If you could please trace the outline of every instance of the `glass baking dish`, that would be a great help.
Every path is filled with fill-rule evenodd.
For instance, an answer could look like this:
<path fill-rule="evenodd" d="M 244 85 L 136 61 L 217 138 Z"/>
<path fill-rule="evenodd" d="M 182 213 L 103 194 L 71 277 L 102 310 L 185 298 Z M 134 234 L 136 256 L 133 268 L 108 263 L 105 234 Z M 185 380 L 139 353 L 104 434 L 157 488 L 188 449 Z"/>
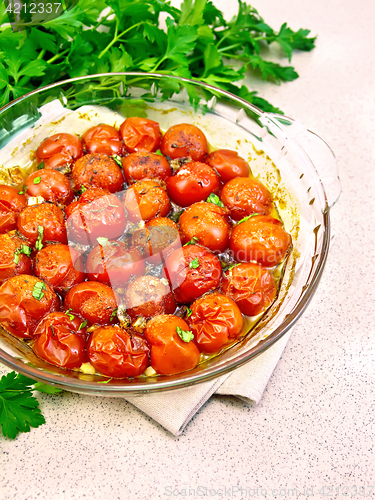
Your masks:
<path fill-rule="evenodd" d="M 277 300 L 246 337 L 223 352 L 199 365 L 195 369 L 175 375 L 137 378 L 120 380 L 61 369 L 53 366 L 36 357 L 24 342 L 0 329 L 0 361 L 9 367 L 33 379 L 54 385 L 63 389 L 84 394 L 108 396 L 123 396 L 178 389 L 213 379 L 242 365 L 262 353 L 285 334 L 295 323 L 307 307 L 319 283 L 327 257 L 331 238 L 330 211 L 340 195 L 340 184 L 334 154 L 323 140 L 298 123 L 284 116 L 266 113 L 236 96 L 201 82 L 158 74 L 132 73 L 110 73 L 77 78 L 56 83 L 27 94 L 0 109 L 0 175 L 11 185 L 13 173 L 30 167 L 30 153 L 42 130 L 51 133 L 64 131 L 66 115 L 72 112 L 91 123 L 85 127 L 99 124 L 107 114 L 118 126 L 125 116 L 144 116 L 159 122 L 164 131 L 172 125 L 183 122 L 191 123 L 201 128 L 214 148 L 234 149 L 249 162 L 253 173 L 271 191 L 287 230 L 292 235 L 293 250 L 288 259 Z"/>

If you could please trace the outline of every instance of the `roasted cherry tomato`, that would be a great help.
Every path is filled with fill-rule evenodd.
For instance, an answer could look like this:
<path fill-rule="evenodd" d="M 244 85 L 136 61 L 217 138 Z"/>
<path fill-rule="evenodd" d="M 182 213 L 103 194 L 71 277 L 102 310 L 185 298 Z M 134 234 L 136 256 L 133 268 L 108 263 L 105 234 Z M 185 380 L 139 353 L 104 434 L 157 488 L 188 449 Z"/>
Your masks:
<path fill-rule="evenodd" d="M 222 272 L 221 264 L 218 258 L 205 248 L 195 245 L 190 245 L 176 250 L 169 255 L 165 263 L 165 270 L 167 277 L 170 282 L 176 301 L 180 303 L 191 302 L 205 293 L 218 287 Z"/>
<path fill-rule="evenodd" d="M 247 162 L 241 157 L 240 157 L 236 151 L 223 149 L 214 151 L 207 156 L 206 163 L 216 170 L 220 177 L 221 181 L 225 183 L 234 178 L 239 177 L 248 177 L 250 172 L 250 168 Z"/>
<path fill-rule="evenodd" d="M 32 274 L 32 260 L 30 256 L 32 251 L 27 240 L 23 238 L 14 231 L 4 234 L 0 234 L 0 283 L 13 276 L 21 274 Z"/>
<path fill-rule="evenodd" d="M 108 239 L 117 239 L 124 233 L 126 226 L 126 219 L 124 207 L 120 201 L 115 195 L 108 193 L 95 191 L 94 199 L 90 202 L 85 200 L 90 198 L 88 196 L 84 197 L 88 192 L 93 190 L 88 190 L 80 199 L 78 203 L 74 202 L 67 207 L 68 218 L 67 223 L 67 228 L 69 241 L 76 242 L 80 244 L 94 246 L 98 243 L 97 238 L 102 237 Z"/>
<path fill-rule="evenodd" d="M 29 206 L 20 213 L 17 222 L 17 228 L 30 242 L 33 246 L 38 240 L 41 244 L 47 241 L 54 241 L 67 244 L 67 236 L 65 224 L 65 219 L 63 211 L 55 205 L 51 203 L 41 203 L 43 204 Z"/>
<path fill-rule="evenodd" d="M 53 365 L 68 369 L 79 368 L 85 360 L 85 345 L 83 333 L 79 330 L 82 320 L 76 316 L 63 314 L 65 313 L 57 312 L 46 315 L 38 325 L 34 333 L 36 340 L 33 346 L 34 353 L 42 359 Z"/>
<path fill-rule="evenodd" d="M 207 140 L 203 132 L 197 127 L 193 125 L 184 123 L 170 127 L 165 134 L 162 140 L 160 149 L 163 154 L 173 159 L 186 157 L 190 157 L 194 161 L 203 161 L 208 153 L 208 147 Z"/>
<path fill-rule="evenodd" d="M 218 193 L 220 184 L 218 175 L 215 172 L 209 165 L 195 161 L 186 164 L 177 171 L 173 176 L 168 178 L 166 182 L 167 186 L 167 191 L 169 196 L 173 202 L 182 207 L 187 207 L 193 203 L 205 200 L 211 193 Z"/>
<path fill-rule="evenodd" d="M 121 169 L 114 159 L 111 158 L 105 154 L 99 153 L 87 154 L 75 162 L 75 163 L 72 169 L 72 176 L 75 182 L 76 189 L 95 187 L 106 189 L 112 193 L 113 193 L 123 190 L 123 177 Z"/>
<path fill-rule="evenodd" d="M 275 281 L 269 271 L 258 264 L 252 263 L 244 263 L 227 270 L 223 277 L 222 291 L 234 300 L 243 314 L 250 316 L 255 316 L 265 311 L 271 305 L 275 298 L 276 294 L 276 288 Z"/>
<path fill-rule="evenodd" d="M 183 212 L 179 220 L 182 243 L 185 244 L 192 240 L 206 247 L 215 252 L 223 252 L 228 248 L 231 228 L 230 222 L 227 210 L 212 203 L 199 202 L 192 205 Z"/>
<path fill-rule="evenodd" d="M 86 319 L 89 325 L 98 324 L 103 325 L 117 322 L 116 310 L 118 303 L 118 298 L 114 291 L 108 286 L 102 283 L 94 281 L 88 281 L 77 284 L 70 289 L 65 298 L 64 305 L 65 310 L 73 309 L 72 311 Z"/>
<path fill-rule="evenodd" d="M 142 374 L 149 365 L 149 348 L 144 338 L 134 333 L 129 334 L 126 330 L 118 326 L 106 326 L 95 329 L 89 340 L 88 350 L 89 358 L 91 363 L 98 372 L 106 376 L 116 378 L 135 377 Z"/>
<path fill-rule="evenodd" d="M 92 127 L 83 134 L 82 139 L 86 151 L 93 154 L 102 153 L 110 156 L 115 155 L 121 155 L 123 152 L 123 145 L 120 133 L 112 126 L 104 124 L 99 124 L 99 125 Z"/>
<path fill-rule="evenodd" d="M 206 353 L 214 353 L 220 351 L 229 341 L 237 338 L 242 332 L 244 321 L 240 309 L 232 299 L 224 295 L 217 293 L 213 293 L 200 298 L 191 305 L 191 314 L 188 320 L 189 326 L 194 335 L 194 340 L 200 351 Z"/>
<path fill-rule="evenodd" d="M 27 200 L 25 194 L 19 194 L 19 190 L 16 189 L 10 186 L 0 185 L 0 233 L 5 233 L 17 228 L 17 219 L 19 214 L 23 209 L 27 207 Z"/>
<path fill-rule="evenodd" d="M 194 343 L 188 338 L 193 338 L 188 325 L 182 318 L 171 315 L 162 315 L 152 318 L 147 324 L 145 334 L 147 340 L 151 346 L 151 366 L 160 374 L 174 374 L 195 368 L 199 361 L 200 354 L 198 349 Z M 186 338 L 185 342 L 181 337 Z"/>
<path fill-rule="evenodd" d="M 125 179 L 128 184 L 131 184 L 139 180 L 146 179 L 146 178 L 151 179 L 155 178 L 158 179 L 163 180 L 172 175 L 172 170 L 166 158 L 156 153 L 142 152 L 136 152 L 138 153 L 133 153 L 122 159 L 123 172 Z"/>
<path fill-rule="evenodd" d="M 123 242 L 111 241 L 105 241 L 93 248 L 88 256 L 86 264 L 86 270 L 89 280 L 99 281 L 115 288 L 120 287 L 125 287 L 130 278 L 144 274 L 145 270 L 145 264 L 139 251 L 133 247 L 128 250 Z"/>
<path fill-rule="evenodd" d="M 125 194 L 124 203 L 130 220 L 134 222 L 142 220 L 147 221 L 155 217 L 163 217 L 167 215 L 171 208 L 170 202 L 167 194 L 161 183 L 155 180 L 142 180 L 137 182 L 127 189 Z"/>
<path fill-rule="evenodd" d="M 83 257 L 79 251 L 74 248 L 67 245 L 59 244 L 52 244 L 42 249 L 37 253 L 35 261 L 35 275 L 48 283 L 54 290 L 63 295 L 69 291 L 71 287 L 85 280 Z"/>
<path fill-rule="evenodd" d="M 0 325 L 7 331 L 15 336 L 22 338 L 32 338 L 37 325 L 42 318 L 51 312 L 57 311 L 59 307 L 59 301 L 57 296 L 47 284 L 34 276 L 24 275 L 19 275 L 8 279 L 0 287 Z"/>
<path fill-rule="evenodd" d="M 45 200 L 55 204 L 66 205 L 72 202 L 75 193 L 71 187 L 69 179 L 63 174 L 58 171 L 50 169 L 44 169 L 42 170 L 38 170 L 30 175 L 27 179 L 25 183 L 27 194 L 33 197 L 41 196 Z"/>
<path fill-rule="evenodd" d="M 225 206 L 229 209 L 231 217 L 235 220 L 238 221 L 245 217 L 255 213 L 260 214 L 269 214 L 273 206 L 272 198 L 269 192 L 262 183 L 252 178 L 239 177 L 231 180 L 224 185 L 220 197 Z"/>
<path fill-rule="evenodd" d="M 284 259 L 291 246 L 291 236 L 283 228 L 280 221 L 271 217 L 255 216 L 239 224 L 233 229 L 230 241 L 230 249 L 238 262 L 246 262 L 255 261 L 267 267 L 271 267 L 280 264 Z"/>
<path fill-rule="evenodd" d="M 124 142 L 126 150 L 130 153 L 138 152 L 151 152 L 156 151 L 159 147 L 161 139 L 161 133 L 159 125 L 157 122 L 145 118 L 133 117 L 129 117 L 120 125 L 120 133 Z"/>
<path fill-rule="evenodd" d="M 42 161 L 44 164 L 44 168 L 51 169 L 55 169 L 59 170 L 61 167 L 70 166 L 74 163 L 74 161 L 81 157 L 83 153 L 83 146 L 81 140 L 75 135 L 67 133 L 59 133 L 45 139 L 38 148 L 36 154 L 36 160 L 39 165 Z"/>
<path fill-rule="evenodd" d="M 137 230 L 132 237 L 132 245 L 138 249 L 146 260 L 151 263 L 159 263 L 173 250 L 181 246 L 181 243 L 178 229 L 176 224 L 169 219 L 161 217 L 162 221 L 169 220 L 175 227 L 163 224 L 158 225 L 154 224 L 150 226 L 146 225 L 143 229 Z M 157 219 L 152 219 L 152 221 L 157 221 Z"/>
<path fill-rule="evenodd" d="M 128 314 L 133 321 L 141 315 L 147 319 L 159 314 L 167 314 L 172 313 L 176 310 L 176 305 L 167 280 L 158 278 L 150 275 L 139 277 L 129 284 L 125 292 L 125 302 Z"/>

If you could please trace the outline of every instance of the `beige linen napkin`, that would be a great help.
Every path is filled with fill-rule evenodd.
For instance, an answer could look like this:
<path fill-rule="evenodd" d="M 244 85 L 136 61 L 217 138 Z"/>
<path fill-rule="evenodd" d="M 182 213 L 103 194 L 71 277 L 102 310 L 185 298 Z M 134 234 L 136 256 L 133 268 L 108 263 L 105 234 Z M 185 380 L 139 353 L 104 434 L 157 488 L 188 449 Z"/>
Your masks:
<path fill-rule="evenodd" d="M 250 362 L 232 372 L 217 379 L 184 389 L 174 391 L 137 396 L 127 397 L 125 399 L 156 421 L 175 436 L 180 435 L 194 415 L 213 394 L 236 396 L 247 404 L 258 404 L 273 372 L 291 335 L 290 331 L 266 351 Z"/>

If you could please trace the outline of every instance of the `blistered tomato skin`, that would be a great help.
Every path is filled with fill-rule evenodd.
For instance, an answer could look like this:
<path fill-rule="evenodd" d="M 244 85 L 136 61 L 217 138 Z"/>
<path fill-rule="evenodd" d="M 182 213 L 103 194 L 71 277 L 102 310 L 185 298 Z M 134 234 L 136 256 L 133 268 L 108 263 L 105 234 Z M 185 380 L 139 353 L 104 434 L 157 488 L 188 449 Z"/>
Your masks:
<path fill-rule="evenodd" d="M 156 153 L 144 152 L 136 152 L 138 153 L 133 153 L 122 159 L 123 172 L 125 180 L 129 185 L 139 180 L 146 179 L 158 179 L 163 180 L 172 175 L 172 170 L 166 158 Z"/>
<path fill-rule="evenodd" d="M 26 339 L 32 337 L 37 325 L 42 318 L 51 312 L 57 311 L 59 307 L 59 301 L 57 296 L 47 284 L 41 280 L 33 276 L 25 275 L 20 275 L 8 279 L 0 287 L 0 325 L 7 331 L 15 336 Z"/>
<path fill-rule="evenodd" d="M 273 204 L 272 198 L 269 192 L 262 183 L 252 178 L 239 177 L 231 180 L 224 185 L 220 197 L 225 206 L 229 209 L 231 217 L 237 221 L 254 213 L 265 215 L 269 214 L 272 210 Z"/>
<path fill-rule="evenodd" d="M 164 217 L 171 211 L 171 205 L 167 194 L 160 181 L 152 180 L 141 180 L 130 186 L 125 193 L 124 202 L 125 208 L 127 211 L 129 219 L 133 222 L 138 222 L 142 220 L 148 221 L 156 217 Z"/>
<path fill-rule="evenodd" d="M 21 274 L 32 274 L 33 264 L 30 256 L 32 248 L 29 246 L 29 242 L 25 239 L 20 237 L 15 231 L 5 234 L 0 234 L 0 283 L 13 276 Z"/>
<path fill-rule="evenodd" d="M 67 205 L 72 202 L 75 193 L 71 187 L 69 179 L 63 174 L 55 170 L 47 169 L 41 169 L 43 170 L 38 170 L 30 175 L 25 182 L 27 194 L 30 196 L 35 197 L 41 196 L 47 201 L 54 203 L 54 204 Z"/>
<path fill-rule="evenodd" d="M 38 148 L 36 154 L 36 160 L 39 165 L 42 161 L 44 164 L 44 168 L 51 169 L 58 169 L 63 166 L 67 165 L 70 166 L 79 158 L 83 155 L 83 146 L 81 140 L 75 135 L 67 133 L 59 133 L 45 139 Z"/>
<path fill-rule="evenodd" d="M 190 245 L 176 250 L 169 255 L 165 262 L 165 266 L 164 270 L 169 281 L 175 298 L 178 303 L 190 303 L 208 291 L 216 289 L 219 285 L 222 272 L 221 264 L 218 258 L 205 248 L 195 245 Z"/>
<path fill-rule="evenodd" d="M 34 353 L 42 359 L 53 365 L 68 369 L 79 368 L 85 360 L 85 347 L 84 336 L 79 329 L 82 322 L 77 316 L 71 320 L 67 314 L 57 312 L 46 315 L 38 325 L 34 333 L 35 341 L 33 348 Z"/>
<path fill-rule="evenodd" d="M 17 219 L 19 214 L 23 209 L 27 207 L 27 200 L 25 194 L 19 194 L 19 190 L 16 189 L 10 186 L 0 185 L 0 233 L 5 233 L 17 228 Z"/>
<path fill-rule="evenodd" d="M 99 124 L 99 125 L 92 127 L 83 134 L 82 139 L 86 151 L 91 154 L 102 153 L 110 156 L 115 155 L 121 155 L 123 152 L 123 145 L 120 133 L 112 126 L 104 124 Z"/>
<path fill-rule="evenodd" d="M 142 374 L 149 365 L 149 348 L 144 338 L 134 333 L 130 335 L 126 330 L 118 326 L 105 326 L 96 329 L 92 334 L 89 341 L 88 350 L 89 358 L 96 371 L 106 376 L 116 378 L 135 377 Z"/>
<path fill-rule="evenodd" d="M 207 156 L 206 163 L 216 170 L 219 175 L 222 182 L 226 183 L 233 178 L 240 177 L 248 177 L 250 172 L 250 168 L 247 162 L 241 157 L 240 157 L 236 151 L 223 149 L 214 151 Z"/>
<path fill-rule="evenodd" d="M 183 319 L 172 315 L 161 315 L 153 318 L 147 323 L 145 334 L 147 340 L 151 346 L 151 366 L 160 374 L 169 375 L 183 372 L 195 368 L 199 361 L 200 353 L 193 341 L 184 342 L 177 333 L 177 329 L 184 331 L 189 331 L 189 326 Z"/>
<path fill-rule="evenodd" d="M 207 140 L 204 133 L 197 127 L 193 125 L 184 123 L 172 126 L 167 131 L 163 137 L 160 149 L 163 154 L 173 159 L 186 157 L 190 157 L 194 161 L 204 161 L 206 156 L 208 153 L 208 147 Z"/>
<path fill-rule="evenodd" d="M 271 267 L 280 264 L 284 259 L 292 244 L 291 237 L 283 228 L 278 220 L 270 217 L 259 216 L 255 216 L 239 224 L 233 229 L 230 241 L 230 248 L 237 262 L 246 262 L 255 261 L 266 267 Z"/>
<path fill-rule="evenodd" d="M 20 233 L 28 239 L 33 246 L 35 244 L 38 238 L 38 227 L 43 226 L 43 236 L 41 240 L 43 244 L 47 241 L 54 241 L 66 244 L 67 242 L 67 237 L 64 214 L 62 210 L 52 203 L 41 203 L 43 204 L 29 206 L 20 213 L 17 222 L 17 227 Z"/>
<path fill-rule="evenodd" d="M 59 244 L 53 244 L 41 249 L 37 254 L 35 260 L 35 275 L 45 281 L 57 292 L 64 295 L 69 291 L 71 287 L 84 281 L 86 276 L 84 270 L 83 258 L 80 252 L 74 248 L 67 245 Z"/>
<path fill-rule="evenodd" d="M 223 277 L 222 288 L 223 293 L 232 298 L 240 309 L 243 314 L 250 316 L 255 316 L 265 311 L 272 303 L 276 296 L 276 286 L 275 281 L 269 271 L 258 264 L 250 263 L 244 263 L 232 268 L 225 273 Z"/>
<path fill-rule="evenodd" d="M 121 169 L 114 159 L 110 158 L 108 155 L 100 153 L 93 154 L 87 154 L 75 162 L 72 169 L 72 176 L 75 182 L 76 189 L 96 187 L 106 189 L 112 193 L 115 193 L 123 189 L 123 177 Z"/>
<path fill-rule="evenodd" d="M 116 289 L 116 287 L 125 287 L 130 278 L 144 274 L 145 270 L 145 264 L 139 251 L 134 248 L 127 249 L 124 243 L 120 242 L 109 242 L 104 246 L 98 245 L 92 249 L 88 256 L 86 264 L 86 271 L 89 280 L 102 282 Z"/>
<path fill-rule="evenodd" d="M 108 324 L 116 322 L 115 310 L 119 303 L 117 296 L 111 287 L 99 282 L 93 281 L 87 281 L 76 285 L 71 288 L 67 294 L 64 301 L 64 306 L 65 310 L 71 309 L 77 314 L 86 319 L 89 325 L 97 324 L 102 325 Z"/>
<path fill-rule="evenodd" d="M 200 351 L 206 353 L 213 353 L 218 352 L 232 339 L 236 339 L 242 332 L 244 321 L 240 309 L 232 299 L 224 295 L 217 293 L 213 293 L 200 298 L 191 305 L 192 314 L 188 319 L 189 326 L 194 335 L 194 340 Z"/>
<path fill-rule="evenodd" d="M 219 178 L 215 172 L 210 166 L 200 162 L 196 161 L 186 164 L 182 167 L 172 176 L 168 178 L 166 182 L 168 195 L 173 202 L 182 207 L 186 207 L 194 203 L 205 200 L 211 193 L 218 193 L 220 185 Z"/>
<path fill-rule="evenodd" d="M 161 131 L 158 123 L 148 119 L 136 117 L 129 117 L 120 125 L 120 132 L 126 149 L 129 153 L 142 152 L 155 152 L 159 147 L 161 139 Z"/>
<path fill-rule="evenodd" d="M 196 242 L 215 252 L 224 252 L 229 246 L 231 227 L 227 210 L 220 207 L 212 203 L 199 202 L 192 205 L 183 212 L 179 220 L 179 224 L 181 235 L 182 243 L 185 244 L 194 238 L 198 238 Z"/>
<path fill-rule="evenodd" d="M 176 308 L 176 304 L 170 289 L 168 282 L 164 283 L 161 279 L 153 276 L 142 276 L 130 282 L 125 292 L 125 302 L 128 313 L 133 322 L 137 317 L 142 316 L 148 319 L 156 315 L 165 314 L 170 314 L 174 312 Z"/>
<path fill-rule="evenodd" d="M 112 240 L 119 238 L 125 231 L 127 221 L 124 208 L 120 200 L 114 195 L 95 191 L 92 202 L 84 200 L 90 199 L 88 195 L 84 197 L 88 192 L 93 190 L 88 190 L 80 199 L 78 203 L 74 202 L 66 208 L 68 216 L 67 223 L 67 229 L 69 241 L 85 245 L 95 246 L 97 243 L 97 237 L 103 237 Z"/>

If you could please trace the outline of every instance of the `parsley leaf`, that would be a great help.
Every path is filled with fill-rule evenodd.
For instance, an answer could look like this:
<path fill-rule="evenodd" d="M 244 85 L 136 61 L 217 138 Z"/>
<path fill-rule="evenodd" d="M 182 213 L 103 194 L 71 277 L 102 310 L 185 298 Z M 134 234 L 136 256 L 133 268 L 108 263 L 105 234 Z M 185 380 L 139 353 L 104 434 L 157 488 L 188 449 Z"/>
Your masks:
<path fill-rule="evenodd" d="M 196 258 L 190 262 L 189 265 L 189 269 L 196 269 L 200 266 L 198 258 Z"/>
<path fill-rule="evenodd" d="M 199 238 L 195 236 L 193 236 L 192 239 L 183 245 L 185 248 L 185 246 L 194 245 L 199 241 Z"/>
<path fill-rule="evenodd" d="M 39 301 L 44 297 L 44 293 L 42 290 L 46 289 L 46 286 L 44 282 L 39 281 L 34 285 L 32 293 L 33 298 L 34 298 Z"/>
<path fill-rule="evenodd" d="M 39 251 L 43 248 L 42 240 L 43 242 L 44 231 L 44 227 L 40 225 L 38 225 L 37 232 L 37 240 L 35 244 L 35 248 L 38 252 Z"/>
<path fill-rule="evenodd" d="M 176 331 L 179 336 L 183 341 L 187 343 L 194 339 L 194 334 L 189 330 L 183 330 L 179 327 L 177 325 L 176 330 Z"/>
<path fill-rule="evenodd" d="M 239 221 L 238 221 L 236 225 L 238 225 L 249 220 L 251 218 L 255 216 L 261 215 L 258 213 L 254 213 L 252 214 L 251 214 L 245 217 Z"/>
<path fill-rule="evenodd" d="M 206 201 L 206 202 L 211 203 L 223 208 L 224 206 L 224 205 L 220 199 L 215 193 L 211 193 L 208 197 Z"/>

